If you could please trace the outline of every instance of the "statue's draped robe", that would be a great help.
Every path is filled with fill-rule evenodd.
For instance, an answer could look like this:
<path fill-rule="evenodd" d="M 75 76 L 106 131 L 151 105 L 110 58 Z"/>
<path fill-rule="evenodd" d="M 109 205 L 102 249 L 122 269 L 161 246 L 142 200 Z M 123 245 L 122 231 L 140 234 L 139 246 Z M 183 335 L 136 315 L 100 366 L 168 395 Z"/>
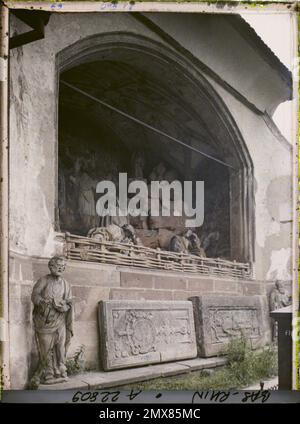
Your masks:
<path fill-rule="evenodd" d="M 40 363 L 45 365 L 45 371 L 52 375 L 56 367 L 65 369 L 66 352 L 71 338 L 73 334 L 73 309 L 71 304 L 72 298 L 70 286 L 66 280 L 61 277 L 55 277 L 50 274 L 39 279 L 33 288 L 32 297 L 32 301 L 34 305 L 33 316 L 33 321 L 36 333 L 38 347 L 40 358 Z M 62 304 L 70 304 L 69 310 L 65 312 L 61 312 L 56 309 L 54 305 L 58 306 Z M 44 301 L 48 301 L 47 305 Z"/>

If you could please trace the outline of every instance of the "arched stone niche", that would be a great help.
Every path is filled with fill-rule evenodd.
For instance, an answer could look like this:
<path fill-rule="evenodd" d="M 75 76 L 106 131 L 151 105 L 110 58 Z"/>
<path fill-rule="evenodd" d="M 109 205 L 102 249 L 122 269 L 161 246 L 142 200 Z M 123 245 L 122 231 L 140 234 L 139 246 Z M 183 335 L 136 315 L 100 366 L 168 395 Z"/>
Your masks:
<path fill-rule="evenodd" d="M 252 263 L 254 259 L 253 243 L 254 225 L 253 164 L 242 135 L 228 108 L 205 77 L 203 71 L 203 64 L 198 60 L 193 63 L 184 55 L 161 43 L 140 35 L 127 32 L 112 32 L 87 37 L 62 50 L 56 55 L 58 91 L 62 97 L 67 89 L 61 83 L 61 79 L 75 85 L 91 94 L 95 94 L 108 102 L 113 103 L 113 96 L 118 95 L 118 107 L 145 121 L 145 111 L 149 111 L 153 126 L 160 128 L 207 154 L 215 157 L 229 165 L 227 168 L 200 155 L 193 156 L 187 151 L 178 150 L 176 157 L 177 145 L 166 145 L 164 139 L 156 136 L 161 145 L 161 150 L 164 155 L 175 155 L 169 161 L 177 164 L 177 170 L 183 169 L 182 176 L 186 179 L 199 179 L 204 176 L 202 170 L 216 167 L 209 179 L 213 182 L 215 172 L 221 171 L 227 176 L 223 179 L 229 182 L 226 188 L 226 197 L 228 204 L 228 218 L 224 225 L 227 229 L 229 239 L 230 259 Z M 153 137 L 139 127 L 135 135 L 146 145 L 152 145 Z M 131 91 L 129 100 L 120 87 L 127 78 L 131 79 Z M 113 94 L 107 96 L 103 89 L 103 81 L 110 87 Z M 114 130 L 122 140 L 122 129 L 114 125 Z M 96 105 L 89 109 L 96 116 L 99 111 Z M 57 95 L 57 109 L 59 117 L 61 104 Z M 80 105 L 74 96 L 73 100 L 80 112 Z M 157 103 L 149 101 L 157 95 Z M 112 87 L 115 81 L 120 83 L 118 87 Z M 87 109 L 84 101 L 81 107 Z M 69 91 L 66 95 L 73 96 Z M 56 204 L 58 205 L 58 192 Z"/>

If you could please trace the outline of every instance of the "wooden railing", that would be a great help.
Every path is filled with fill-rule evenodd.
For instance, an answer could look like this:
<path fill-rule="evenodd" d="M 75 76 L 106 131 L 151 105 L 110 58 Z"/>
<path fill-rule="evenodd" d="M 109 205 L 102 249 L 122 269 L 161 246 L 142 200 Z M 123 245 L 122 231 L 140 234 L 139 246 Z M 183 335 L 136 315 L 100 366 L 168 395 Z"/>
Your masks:
<path fill-rule="evenodd" d="M 204 275 L 221 276 L 226 276 L 236 278 L 251 278 L 251 268 L 250 264 L 233 261 L 217 258 L 206 258 L 184 253 L 178 253 L 136 245 L 116 242 L 102 242 L 86 237 L 65 233 L 65 254 L 68 259 L 74 260 L 112 264 L 122 266 L 129 266 L 150 269 L 196 273 Z"/>

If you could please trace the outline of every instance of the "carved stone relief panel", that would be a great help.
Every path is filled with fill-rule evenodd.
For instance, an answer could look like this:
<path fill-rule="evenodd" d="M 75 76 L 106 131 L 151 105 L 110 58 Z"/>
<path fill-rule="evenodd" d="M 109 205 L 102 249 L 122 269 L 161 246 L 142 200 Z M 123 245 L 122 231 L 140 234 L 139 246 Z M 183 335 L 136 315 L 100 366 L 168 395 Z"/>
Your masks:
<path fill-rule="evenodd" d="M 129 367 L 182 359 L 193 358 L 197 355 L 192 303 L 188 301 L 101 301 L 99 305 L 99 316 L 102 365 L 105 370 Z"/>
<path fill-rule="evenodd" d="M 231 296 L 209 295 L 205 295 L 189 298 L 193 303 L 198 352 L 199 356 L 206 357 L 213 356 L 224 353 L 227 345 L 234 338 L 245 337 L 253 349 L 265 344 L 270 333 L 264 309 L 265 305 L 260 296 Z"/>

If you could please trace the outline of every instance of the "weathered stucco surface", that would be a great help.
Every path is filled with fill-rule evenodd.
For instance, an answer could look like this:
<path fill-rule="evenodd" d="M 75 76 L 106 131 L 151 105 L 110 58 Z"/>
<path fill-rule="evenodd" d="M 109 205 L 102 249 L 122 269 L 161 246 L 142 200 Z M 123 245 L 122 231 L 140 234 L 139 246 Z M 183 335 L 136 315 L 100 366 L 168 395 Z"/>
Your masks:
<path fill-rule="evenodd" d="M 11 81 L 10 126 L 10 247 L 11 253 L 10 270 L 10 347 L 12 388 L 23 388 L 35 361 L 34 342 L 31 321 L 32 306 L 30 300 L 31 290 L 36 279 L 47 273 L 47 258 L 62 251 L 62 242 L 56 237 L 55 220 L 57 166 L 57 77 L 56 56 L 58 52 L 79 40 L 95 34 L 117 31 L 126 31 L 142 35 L 163 42 L 155 34 L 127 14 L 90 14 L 86 15 L 52 15 L 47 27 L 44 39 L 11 51 L 10 70 Z M 226 293 L 232 295 L 248 295 L 257 294 L 263 296 L 263 302 L 267 302 L 266 294 L 275 278 L 291 280 L 292 212 L 292 151 L 274 135 L 261 115 L 256 114 L 216 82 L 207 77 L 207 79 L 226 104 L 237 124 L 246 144 L 253 163 L 255 183 L 255 231 L 254 262 L 255 282 L 211 279 L 196 277 L 142 273 L 134 270 L 120 270 L 113 266 L 71 264 L 65 275 L 72 285 L 76 304 L 75 336 L 72 342 L 71 353 L 83 343 L 87 348 L 87 365 L 94 368 L 98 361 L 98 332 L 96 316 L 96 305 L 99 300 L 114 299 L 143 300 L 182 300 L 207 292 Z M 243 68 L 235 57 L 235 50 L 227 49 L 232 39 L 232 29 L 223 24 L 221 32 L 214 32 L 214 39 L 209 40 L 190 16 L 183 29 L 178 17 L 158 16 L 153 19 L 173 36 L 176 40 L 230 83 L 260 109 L 271 109 L 278 100 L 279 83 L 274 76 L 274 91 L 268 86 L 269 82 L 250 77 L 256 70 Z M 12 15 L 11 20 L 11 32 L 19 32 L 29 29 Z M 218 54 L 213 49 L 218 38 L 225 39 L 226 33 L 229 38 L 218 46 Z"/>
<path fill-rule="evenodd" d="M 292 268 L 291 260 L 292 232 L 292 151 L 287 144 L 283 144 L 271 131 L 262 118 L 250 110 L 215 82 L 209 80 L 228 106 L 246 142 L 253 163 L 255 183 L 255 211 L 254 215 L 255 223 L 255 258 L 254 265 L 255 277 L 262 280 L 267 279 L 274 280 L 278 278 L 291 278 Z M 283 254 L 279 260 L 274 261 L 275 256 L 280 250 Z"/>
<path fill-rule="evenodd" d="M 164 14 L 151 14 L 146 15 L 196 57 L 212 69 L 228 83 L 244 96 L 261 111 L 267 111 L 271 113 L 287 94 L 289 89 L 283 90 L 281 76 L 274 72 L 270 72 L 270 68 L 266 60 L 260 55 L 258 46 L 247 43 L 238 30 L 238 25 L 234 26 L 223 15 L 204 15 L 188 14 L 184 16 L 184 26 L 180 14 L 169 14 L 167 18 Z"/>

